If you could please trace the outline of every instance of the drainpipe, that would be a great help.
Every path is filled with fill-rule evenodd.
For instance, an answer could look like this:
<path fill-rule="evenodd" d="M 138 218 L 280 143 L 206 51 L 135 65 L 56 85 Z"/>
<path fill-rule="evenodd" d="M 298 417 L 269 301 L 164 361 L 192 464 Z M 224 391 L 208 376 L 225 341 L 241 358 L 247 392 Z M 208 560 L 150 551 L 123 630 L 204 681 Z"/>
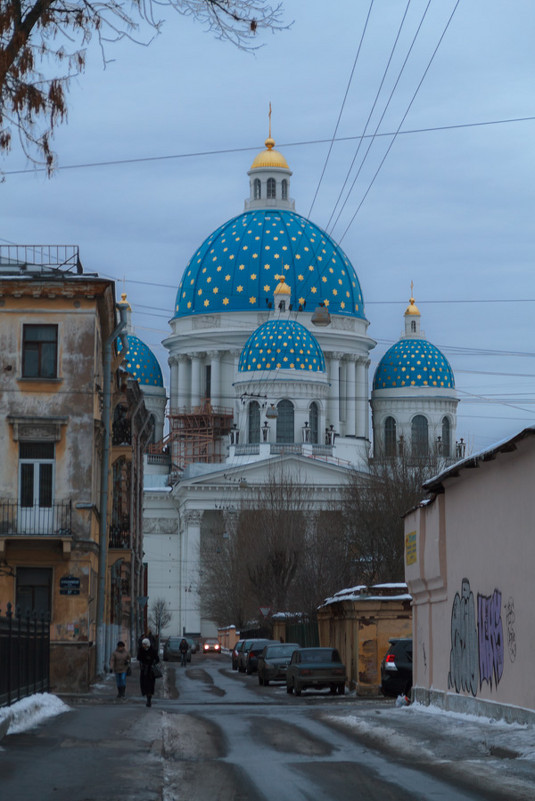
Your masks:
<path fill-rule="evenodd" d="M 126 332 L 127 322 L 127 307 L 122 304 L 115 304 L 120 314 L 120 324 L 104 342 L 103 411 L 103 418 L 104 432 L 101 465 L 99 560 L 96 623 L 96 671 L 98 676 L 106 671 L 105 636 L 105 630 L 104 615 L 107 572 L 108 540 L 107 514 L 108 510 L 110 446 L 111 376 L 112 346 L 117 337 L 121 338 L 123 356 L 127 356 L 128 344 Z"/>

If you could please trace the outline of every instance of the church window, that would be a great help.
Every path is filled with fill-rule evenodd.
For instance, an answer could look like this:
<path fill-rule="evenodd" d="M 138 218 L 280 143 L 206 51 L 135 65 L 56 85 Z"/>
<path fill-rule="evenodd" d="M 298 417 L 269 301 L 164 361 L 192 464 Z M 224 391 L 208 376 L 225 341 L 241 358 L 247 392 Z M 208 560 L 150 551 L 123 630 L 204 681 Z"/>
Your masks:
<path fill-rule="evenodd" d="M 255 179 L 253 187 L 254 187 L 254 199 L 257 200 L 261 198 L 261 183 L 259 179 Z"/>
<path fill-rule="evenodd" d="M 442 455 L 448 458 L 451 454 L 451 434 L 450 421 L 446 416 L 442 420 Z"/>
<path fill-rule="evenodd" d="M 267 198 L 270 199 L 274 199 L 276 196 L 276 182 L 274 178 L 269 178 L 267 181 Z"/>
<path fill-rule="evenodd" d="M 310 438 L 310 442 L 316 444 L 318 443 L 319 429 L 319 411 L 317 403 L 312 402 L 310 406 L 309 412 Z"/>
<path fill-rule="evenodd" d="M 412 320 L 411 323 L 411 332 L 414 333 L 416 332 L 416 321 Z"/>
<path fill-rule="evenodd" d="M 248 443 L 260 443 L 260 407 L 258 402 L 253 401 L 249 404 L 248 411 Z"/>
<path fill-rule="evenodd" d="M 428 420 L 422 415 L 416 415 L 413 419 L 411 425 L 412 456 L 419 458 L 427 456 L 428 452 Z"/>
<path fill-rule="evenodd" d="M 288 183 L 286 179 L 283 179 L 281 185 L 282 197 L 283 201 L 288 199 Z"/>
<path fill-rule="evenodd" d="M 384 444 L 385 456 L 391 458 L 396 456 L 396 442 L 397 438 L 396 431 L 396 420 L 390 416 L 386 418 L 384 425 Z"/>
<path fill-rule="evenodd" d="M 294 405 L 288 400 L 281 400 L 277 405 L 277 413 L 278 411 L 276 430 L 276 439 L 277 443 L 294 443 Z"/>

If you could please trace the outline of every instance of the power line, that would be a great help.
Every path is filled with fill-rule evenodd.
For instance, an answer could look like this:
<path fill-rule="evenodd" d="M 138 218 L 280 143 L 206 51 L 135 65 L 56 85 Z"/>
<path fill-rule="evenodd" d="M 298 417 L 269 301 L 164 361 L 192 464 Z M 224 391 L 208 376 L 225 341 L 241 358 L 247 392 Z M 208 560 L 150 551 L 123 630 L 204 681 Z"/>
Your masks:
<path fill-rule="evenodd" d="M 319 180 L 307 217 L 310 218 L 317 196 L 323 180 L 332 149 L 334 144 L 349 91 L 353 78 L 354 73 L 359 57 L 373 6 L 374 0 L 371 0 L 366 19 L 359 43 L 351 72 L 349 78 L 333 134 L 330 142 L 328 151 Z"/>
<path fill-rule="evenodd" d="M 386 151 L 373 177 L 356 210 L 339 240 L 340 245 L 357 215 L 374 183 L 388 155 L 407 116 L 428 72 L 442 42 L 451 22 L 459 4 L 460 0 L 456 0 L 455 5 L 450 15 L 442 33 L 421 78 L 402 118 L 397 130 L 388 146 Z"/>
<path fill-rule="evenodd" d="M 179 159 L 196 158 L 250 152 L 258 152 L 258 145 L 245 147 L 200 151 L 125 159 L 120 159 L 64 165 L 59 165 L 55 168 L 57 172 L 69 170 L 102 167 Z M 436 126 L 384 132 L 373 134 L 339 137 L 335 139 L 335 143 L 340 143 L 372 138 L 400 136 L 491 126 L 535 121 L 535 115 L 485 121 Z M 281 149 L 326 144 L 332 142 L 330 138 L 317 139 L 283 143 L 277 146 Z M 2 175 L 35 174 L 41 172 L 46 172 L 46 168 L 33 167 L 19 170 L 2 171 Z"/>

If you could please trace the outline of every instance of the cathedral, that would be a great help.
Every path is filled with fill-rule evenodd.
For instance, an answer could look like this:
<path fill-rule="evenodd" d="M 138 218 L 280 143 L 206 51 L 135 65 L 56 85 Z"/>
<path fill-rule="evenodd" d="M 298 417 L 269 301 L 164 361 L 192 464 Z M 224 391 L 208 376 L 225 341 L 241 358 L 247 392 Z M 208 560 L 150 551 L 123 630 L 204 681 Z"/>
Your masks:
<path fill-rule="evenodd" d="M 313 489 L 310 513 L 336 507 L 350 470 L 366 475 L 372 458 L 437 454 L 449 460 L 463 455 L 456 440 L 457 397 L 452 369 L 443 354 L 424 337 L 420 312 L 412 295 L 405 312 L 402 337 L 381 357 L 369 391 L 369 354 L 376 344 L 369 335 L 361 282 L 347 255 L 327 233 L 297 212 L 291 194 L 291 171 L 285 157 L 276 148 L 271 133 L 248 171 L 249 193 L 242 212 L 209 234 L 185 267 L 170 322 L 170 331 L 163 344 L 169 353 L 170 372 L 167 392 L 156 357 L 129 329 L 128 369 L 139 381 L 155 425 L 155 440 L 146 458 L 143 526 L 149 604 L 163 598 L 172 617 L 168 633 L 213 636 L 216 624 L 202 616 L 202 560 L 217 553 L 221 538 L 230 536 L 228 522 L 243 501 L 277 471 Z"/>

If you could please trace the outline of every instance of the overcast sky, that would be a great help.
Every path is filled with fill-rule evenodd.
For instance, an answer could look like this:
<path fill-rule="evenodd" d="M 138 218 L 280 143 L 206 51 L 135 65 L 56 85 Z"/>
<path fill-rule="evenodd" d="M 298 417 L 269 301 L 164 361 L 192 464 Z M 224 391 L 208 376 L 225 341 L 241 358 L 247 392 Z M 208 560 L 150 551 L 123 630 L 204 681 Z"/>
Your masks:
<path fill-rule="evenodd" d="M 167 357 L 159 342 L 166 336 L 180 277 L 192 253 L 219 224 L 241 212 L 249 191 L 247 171 L 268 134 L 268 105 L 272 102 L 272 134 L 293 171 L 291 191 L 298 211 L 332 233 L 352 261 L 363 290 L 370 335 L 379 343 L 372 353 L 370 382 L 379 358 L 400 336 L 412 281 L 426 337 L 443 351 L 453 367 L 460 399 L 457 432 L 475 452 L 535 422 L 534 272 L 535 102 L 535 4 L 530 0 L 412 0 L 394 50 L 407 0 L 375 0 L 365 29 L 369 1 L 286 0 L 283 11 L 289 30 L 258 36 L 259 49 L 253 55 L 216 40 L 193 21 L 168 11 L 162 33 L 148 48 L 126 42 L 108 47 L 105 71 L 96 42 L 89 48 L 87 72 L 71 85 L 69 123 L 58 130 L 53 144 L 61 167 L 50 181 L 15 150 L 0 162 L 6 181 L 0 185 L 0 244 L 78 244 L 84 270 L 115 278 L 128 293 L 137 335 L 154 350 L 168 376 Z"/>

